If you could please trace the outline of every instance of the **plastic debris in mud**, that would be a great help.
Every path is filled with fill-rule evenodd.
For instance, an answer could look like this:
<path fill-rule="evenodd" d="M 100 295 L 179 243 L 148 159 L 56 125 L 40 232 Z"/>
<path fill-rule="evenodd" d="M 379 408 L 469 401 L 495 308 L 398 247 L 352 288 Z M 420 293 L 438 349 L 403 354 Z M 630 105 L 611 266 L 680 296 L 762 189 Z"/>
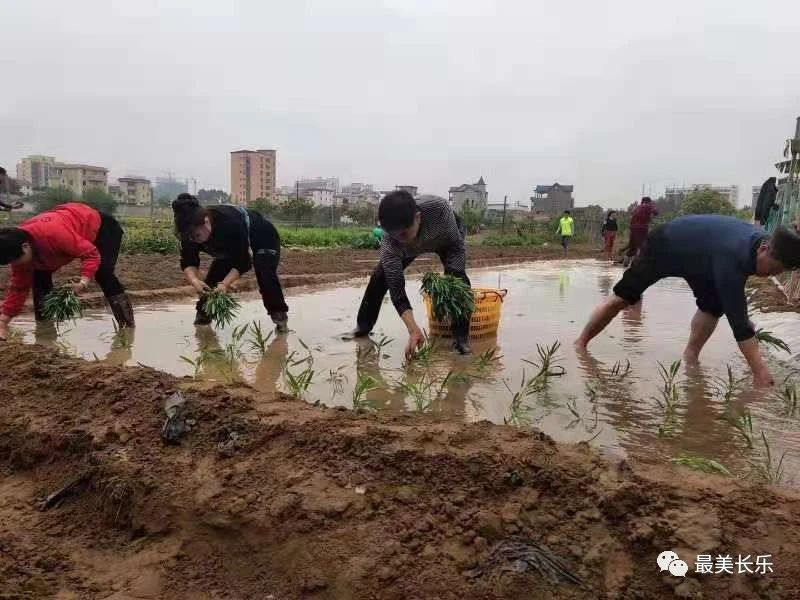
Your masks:
<path fill-rule="evenodd" d="M 161 437 L 165 444 L 178 444 L 183 436 L 191 430 L 191 425 L 187 422 L 186 413 L 186 401 L 180 391 L 176 391 L 165 401 L 164 408 L 166 415 L 166 419 L 162 427 L 161 433 Z"/>
<path fill-rule="evenodd" d="M 565 562 L 545 547 L 521 538 L 512 538 L 500 542 L 494 547 L 484 564 L 472 570 L 465 572 L 467 577 L 478 577 L 488 574 L 493 577 L 498 577 L 507 572 L 518 573 L 525 573 L 533 569 L 553 584 L 568 583 L 584 587 L 583 581 L 569 569 Z"/>

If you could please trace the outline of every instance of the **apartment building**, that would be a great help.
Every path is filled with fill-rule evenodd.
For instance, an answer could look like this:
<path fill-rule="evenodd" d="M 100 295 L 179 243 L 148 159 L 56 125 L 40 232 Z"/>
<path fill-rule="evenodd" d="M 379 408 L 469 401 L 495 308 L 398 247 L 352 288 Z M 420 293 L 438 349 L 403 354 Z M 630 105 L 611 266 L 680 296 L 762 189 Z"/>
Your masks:
<path fill-rule="evenodd" d="M 71 190 L 77 199 L 88 189 L 97 188 L 108 192 L 108 169 L 102 167 L 80 164 L 54 163 L 49 167 L 49 187 L 62 187 Z"/>
<path fill-rule="evenodd" d="M 243 150 L 231 152 L 231 199 L 232 203 L 244 206 L 248 206 L 258 199 L 263 198 L 271 202 L 276 202 L 276 151 L 271 149 Z"/>
<path fill-rule="evenodd" d="M 127 205 L 148 206 L 152 203 L 153 197 L 153 190 L 149 179 L 136 177 L 123 177 L 118 179 L 120 202 Z"/>
<path fill-rule="evenodd" d="M 16 167 L 16 177 L 20 185 L 27 186 L 33 188 L 44 188 L 50 186 L 50 170 L 55 161 L 55 157 L 40 155 L 31 155 L 20 160 Z"/>

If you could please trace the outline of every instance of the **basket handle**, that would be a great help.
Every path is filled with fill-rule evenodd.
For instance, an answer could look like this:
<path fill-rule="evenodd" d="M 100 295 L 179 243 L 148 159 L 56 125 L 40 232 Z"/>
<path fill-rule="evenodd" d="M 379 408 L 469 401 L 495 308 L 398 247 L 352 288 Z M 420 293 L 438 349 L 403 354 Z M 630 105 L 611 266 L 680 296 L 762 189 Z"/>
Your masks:
<path fill-rule="evenodd" d="M 507 289 L 499 289 L 501 290 L 482 291 L 481 294 L 480 300 L 483 300 L 487 295 L 492 294 L 497 297 L 495 300 L 499 299 L 502 303 L 506 295 L 507 295 L 508 291 Z"/>

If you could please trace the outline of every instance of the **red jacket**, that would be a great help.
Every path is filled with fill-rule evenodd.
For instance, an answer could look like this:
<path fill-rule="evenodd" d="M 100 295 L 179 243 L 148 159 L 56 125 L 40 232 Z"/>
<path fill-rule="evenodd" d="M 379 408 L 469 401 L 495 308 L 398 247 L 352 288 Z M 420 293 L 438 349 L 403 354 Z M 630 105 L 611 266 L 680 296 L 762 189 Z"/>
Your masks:
<path fill-rule="evenodd" d="M 81 277 L 93 278 L 100 265 L 100 255 L 94 243 L 97 237 L 101 221 L 99 212 L 85 204 L 77 203 L 67 203 L 29 219 L 18 227 L 29 235 L 33 249 L 33 262 L 21 265 L 12 265 L 11 274 L 2 308 L 2 313 L 9 316 L 16 316 L 21 310 L 33 284 L 33 274 L 35 270 L 53 272 L 77 258 L 81 261 Z"/>
<path fill-rule="evenodd" d="M 635 209 L 631 218 L 630 225 L 631 228 L 635 228 L 648 229 L 651 219 L 659 213 L 652 203 L 642 203 Z"/>

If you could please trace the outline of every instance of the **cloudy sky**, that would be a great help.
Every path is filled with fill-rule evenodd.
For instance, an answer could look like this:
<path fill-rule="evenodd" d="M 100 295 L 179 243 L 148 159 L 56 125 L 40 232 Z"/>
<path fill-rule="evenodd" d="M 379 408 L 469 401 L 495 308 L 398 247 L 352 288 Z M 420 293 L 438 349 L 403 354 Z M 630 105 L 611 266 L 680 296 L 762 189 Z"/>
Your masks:
<path fill-rule="evenodd" d="M 229 187 L 229 151 L 244 148 L 277 148 L 279 186 L 304 176 L 339 176 L 342 182 L 367 181 L 382 189 L 414 183 L 427 192 L 445 195 L 449 186 L 486 178 L 492 201 L 527 199 L 537 183 L 575 183 L 577 203 L 624 207 L 644 189 L 657 195 L 665 185 L 700 182 L 741 185 L 740 205 L 749 201 L 749 189 L 769 176 L 800 111 L 800 79 L 794 54 L 800 35 L 800 4 L 794 2 L 591 0 L 163 0 L 3 0 L 0 11 L 0 164 L 13 166 L 26 153 L 45 153 L 64 160 L 108 166 L 113 177 L 129 174 L 159 175 L 166 171 L 197 178 L 200 187 Z"/>

